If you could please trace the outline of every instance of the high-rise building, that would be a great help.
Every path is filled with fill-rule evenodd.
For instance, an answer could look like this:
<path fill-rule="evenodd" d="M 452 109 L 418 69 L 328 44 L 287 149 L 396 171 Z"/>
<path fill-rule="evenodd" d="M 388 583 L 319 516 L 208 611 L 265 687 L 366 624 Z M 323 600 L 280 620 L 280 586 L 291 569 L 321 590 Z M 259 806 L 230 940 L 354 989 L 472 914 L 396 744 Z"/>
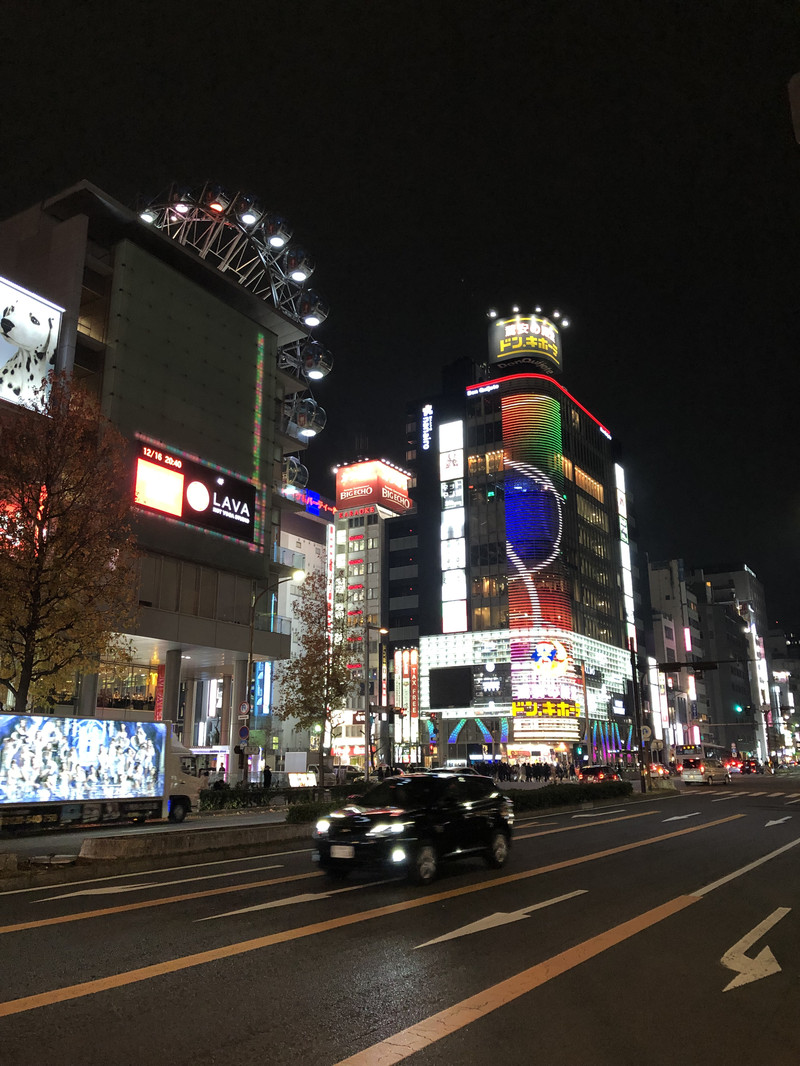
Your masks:
<path fill-rule="evenodd" d="M 622 760 L 635 749 L 630 641 L 636 643 L 634 564 L 628 516 L 630 497 L 611 433 L 596 416 L 562 385 L 561 318 L 537 312 L 492 321 L 488 361 L 481 365 L 463 359 L 448 371 L 442 394 L 419 401 L 410 412 L 407 460 L 415 479 L 412 492 L 418 510 L 412 596 L 418 598 L 419 690 L 422 738 L 440 761 L 466 762 L 502 757 L 511 761 Z"/>
<path fill-rule="evenodd" d="M 749 692 L 748 717 L 753 724 L 758 758 L 763 760 L 774 754 L 787 743 L 786 726 L 779 702 L 775 704 L 770 683 L 770 669 L 765 641 L 769 630 L 763 587 L 753 570 L 744 563 L 704 566 L 696 571 L 693 580 L 704 583 L 708 589 L 710 602 L 717 604 L 727 604 L 739 616 L 746 636 L 748 653 L 746 659 Z"/>
<path fill-rule="evenodd" d="M 99 399 L 102 410 L 130 442 L 131 506 L 141 557 L 138 594 L 139 615 L 129 635 L 135 649 L 132 663 L 106 662 L 65 697 L 83 717 L 114 704 L 129 714 L 148 713 L 175 720 L 186 744 L 225 758 L 253 713 L 263 713 L 263 691 L 247 675 L 248 662 L 271 662 L 289 654 L 289 622 L 275 613 L 278 582 L 304 563 L 303 555 L 280 543 L 281 485 L 303 484 L 307 475 L 297 455 L 326 420 L 308 385 L 331 368 L 330 356 L 309 334 L 327 313 L 323 301 L 305 286 L 311 262 L 293 247 L 285 220 L 260 208 L 253 198 L 208 184 L 192 190 L 173 188 L 138 212 L 129 209 L 86 181 L 0 223 L 0 286 L 8 290 L 1 342 L 2 407 L 26 400 L 30 382 L 20 374 L 31 341 L 18 320 L 39 300 L 37 321 L 50 326 L 33 344 L 39 382 L 54 365 Z"/>
<path fill-rule="evenodd" d="M 332 597 L 335 610 L 343 620 L 355 686 L 344 710 L 335 716 L 330 747 L 334 761 L 362 766 L 414 762 L 418 760 L 417 650 L 393 651 L 393 663 L 389 658 L 387 562 L 390 554 L 390 532 L 393 516 L 408 516 L 413 506 L 408 493 L 409 473 L 386 460 L 364 460 L 337 467 Z"/>
<path fill-rule="evenodd" d="M 658 683 L 661 689 L 657 692 L 655 672 L 651 672 L 650 696 L 654 729 L 660 722 L 666 743 L 668 761 L 677 757 L 676 746 L 710 744 L 715 740 L 711 731 L 704 678 L 685 664 L 704 657 L 697 594 L 689 582 L 682 559 L 649 562 L 648 567 L 651 614 L 651 637 L 656 662 L 659 666 Z M 674 671 L 667 668 L 669 663 L 676 663 Z"/>

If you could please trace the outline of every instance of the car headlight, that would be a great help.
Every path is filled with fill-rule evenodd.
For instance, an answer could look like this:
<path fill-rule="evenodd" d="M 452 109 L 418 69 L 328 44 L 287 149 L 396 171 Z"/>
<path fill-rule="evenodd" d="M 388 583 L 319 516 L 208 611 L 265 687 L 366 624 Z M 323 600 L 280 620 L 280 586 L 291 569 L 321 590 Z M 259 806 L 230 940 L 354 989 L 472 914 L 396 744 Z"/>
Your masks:
<path fill-rule="evenodd" d="M 327 833 L 330 827 L 330 821 L 327 819 L 320 819 L 316 824 L 316 832 L 321 835 L 323 835 Z"/>
<path fill-rule="evenodd" d="M 404 831 L 405 825 L 399 822 L 393 822 L 391 823 L 379 823 L 375 825 L 367 832 L 366 836 L 383 836 L 391 834 L 399 834 Z"/>

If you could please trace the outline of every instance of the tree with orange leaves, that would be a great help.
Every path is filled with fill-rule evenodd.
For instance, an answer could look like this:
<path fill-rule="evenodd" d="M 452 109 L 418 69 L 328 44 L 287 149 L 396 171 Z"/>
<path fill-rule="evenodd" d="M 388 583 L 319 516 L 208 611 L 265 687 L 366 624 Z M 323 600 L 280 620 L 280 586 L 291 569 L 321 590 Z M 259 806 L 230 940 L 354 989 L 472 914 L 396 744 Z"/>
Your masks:
<path fill-rule="evenodd" d="M 5 688 L 17 713 L 24 712 L 31 700 L 41 700 L 73 679 L 75 672 L 96 670 L 100 656 L 113 651 L 133 613 L 136 593 L 136 546 L 130 527 L 130 480 L 125 439 L 101 414 L 95 401 L 64 375 L 51 375 L 30 409 L 7 407 L 0 428 L 0 691 Z"/>

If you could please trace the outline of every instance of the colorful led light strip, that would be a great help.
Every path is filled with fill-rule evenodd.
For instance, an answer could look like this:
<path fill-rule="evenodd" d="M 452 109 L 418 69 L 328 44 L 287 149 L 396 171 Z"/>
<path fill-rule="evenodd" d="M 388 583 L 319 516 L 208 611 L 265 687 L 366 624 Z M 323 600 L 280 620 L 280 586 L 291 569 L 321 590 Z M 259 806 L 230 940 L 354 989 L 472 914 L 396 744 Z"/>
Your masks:
<path fill-rule="evenodd" d="M 263 399 L 265 356 L 265 338 L 263 333 L 258 333 L 255 381 L 255 393 L 253 419 L 252 454 L 253 462 L 253 480 L 259 487 L 257 498 L 258 503 L 254 520 L 254 539 L 257 544 L 263 544 L 263 533 L 266 523 L 266 494 L 261 483 L 261 457 L 263 422 Z"/>
<path fill-rule="evenodd" d="M 501 735 L 500 742 L 503 744 L 507 744 L 509 740 L 509 719 L 505 717 L 501 719 Z"/>
<path fill-rule="evenodd" d="M 482 734 L 484 739 L 488 743 L 493 743 L 493 737 L 491 733 L 480 718 L 476 718 L 475 722 Z"/>
<path fill-rule="evenodd" d="M 447 742 L 451 744 L 455 743 L 460 732 L 465 724 L 467 719 L 463 718 L 459 722 L 450 735 Z"/>

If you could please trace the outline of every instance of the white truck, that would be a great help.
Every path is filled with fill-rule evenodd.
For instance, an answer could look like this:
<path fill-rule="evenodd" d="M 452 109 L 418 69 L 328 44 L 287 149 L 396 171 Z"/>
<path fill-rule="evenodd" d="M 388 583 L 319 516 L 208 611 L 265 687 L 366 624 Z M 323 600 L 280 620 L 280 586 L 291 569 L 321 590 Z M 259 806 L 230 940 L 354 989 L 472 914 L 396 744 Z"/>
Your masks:
<path fill-rule="evenodd" d="M 178 823 L 199 806 L 199 794 L 205 783 L 193 770 L 194 755 L 175 738 L 171 723 L 49 716 L 0 714 L 0 830 L 107 822 L 141 822 L 148 818 L 167 818 Z"/>

